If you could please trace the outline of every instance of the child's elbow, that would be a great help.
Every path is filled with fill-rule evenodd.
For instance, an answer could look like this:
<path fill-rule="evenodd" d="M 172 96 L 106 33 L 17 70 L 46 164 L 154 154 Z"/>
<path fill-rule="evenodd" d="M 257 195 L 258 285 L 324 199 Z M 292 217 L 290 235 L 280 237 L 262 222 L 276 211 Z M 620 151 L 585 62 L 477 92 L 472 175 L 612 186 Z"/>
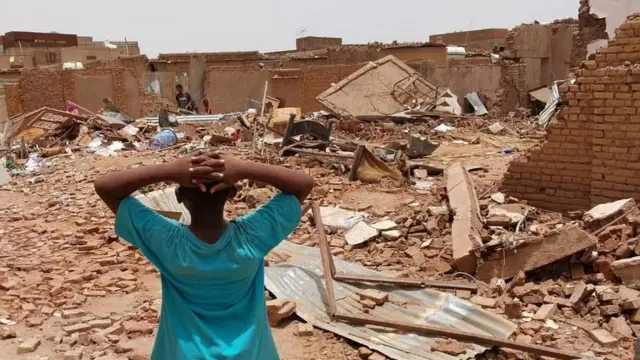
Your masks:
<path fill-rule="evenodd" d="M 108 182 L 105 176 L 101 176 L 94 181 L 94 189 L 97 194 L 101 197 L 109 192 L 109 187 Z"/>

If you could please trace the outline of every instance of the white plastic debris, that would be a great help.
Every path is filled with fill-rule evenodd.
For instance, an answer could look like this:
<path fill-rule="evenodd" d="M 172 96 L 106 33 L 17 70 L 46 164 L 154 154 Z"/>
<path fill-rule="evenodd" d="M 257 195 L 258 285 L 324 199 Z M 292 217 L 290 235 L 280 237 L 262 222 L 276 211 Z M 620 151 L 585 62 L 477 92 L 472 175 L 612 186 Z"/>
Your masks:
<path fill-rule="evenodd" d="M 26 172 L 29 173 L 38 171 L 41 167 L 42 159 L 39 155 L 39 154 L 34 152 L 34 153 L 29 154 L 29 157 L 27 162 L 25 166 Z"/>

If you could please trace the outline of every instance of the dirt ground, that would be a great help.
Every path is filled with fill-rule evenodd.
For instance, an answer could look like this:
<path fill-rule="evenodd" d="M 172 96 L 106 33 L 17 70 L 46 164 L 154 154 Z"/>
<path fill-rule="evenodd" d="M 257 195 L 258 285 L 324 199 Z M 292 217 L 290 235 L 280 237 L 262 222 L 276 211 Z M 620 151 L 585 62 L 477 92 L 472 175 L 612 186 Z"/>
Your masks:
<path fill-rule="evenodd" d="M 83 359 L 91 359 L 110 354 L 118 354 L 124 359 L 147 359 L 151 351 L 160 307 L 161 291 L 158 273 L 138 251 L 117 238 L 113 232 L 113 216 L 93 192 L 93 179 L 107 171 L 172 159 L 179 155 L 175 149 L 161 152 L 124 152 L 116 157 L 104 158 L 81 152 L 60 155 L 47 160 L 47 166 L 37 174 L 15 176 L 12 182 L 0 186 L 0 302 L 0 319 L 6 319 L 0 327 L 0 359 L 62 359 L 72 349 L 82 349 Z M 339 169 L 328 162 L 295 157 L 285 161 L 290 166 L 299 166 L 314 175 L 317 183 L 312 197 L 325 205 L 338 204 L 342 207 L 393 217 L 406 213 L 408 204 L 418 201 L 425 206 L 447 204 L 443 198 L 444 178 L 440 175 L 430 177 L 431 189 L 416 190 L 410 184 L 399 188 L 389 184 L 373 184 L 349 183 Z M 430 163 L 445 167 L 455 162 L 482 167 L 472 173 L 479 195 L 495 188 L 510 160 L 538 142 L 530 139 L 496 138 L 493 145 L 483 142 L 476 144 L 460 144 L 443 137 L 441 146 L 430 158 Z M 324 359 L 359 359 L 358 350 L 359 345 L 315 328 L 313 337 L 298 337 L 294 333 L 300 320 L 294 317 L 271 329 L 283 360 Z M 367 265 L 365 248 L 340 253 L 337 257 L 351 261 L 360 261 Z M 301 226 L 290 240 L 313 246 L 318 244 L 309 236 L 308 227 Z M 18 354 L 19 344 L 34 338 L 40 339 L 40 344 L 32 353 Z M 408 276 L 441 277 L 441 273 L 428 273 L 417 268 L 408 270 Z M 512 154 L 501 154 L 495 141 L 516 147 L 520 150 Z M 283 161 L 273 151 L 262 160 L 277 164 Z M 224 148 L 227 152 L 246 157 L 248 149 Z M 70 330 L 68 326 L 89 324 L 89 328 Z M 230 216 L 237 214 L 236 209 L 240 207 L 237 203 L 230 206 Z M 96 337 L 94 329 L 104 329 L 104 337 Z M 389 264 L 379 264 L 378 271 Z M 437 258 L 440 263 L 444 249 Z"/>

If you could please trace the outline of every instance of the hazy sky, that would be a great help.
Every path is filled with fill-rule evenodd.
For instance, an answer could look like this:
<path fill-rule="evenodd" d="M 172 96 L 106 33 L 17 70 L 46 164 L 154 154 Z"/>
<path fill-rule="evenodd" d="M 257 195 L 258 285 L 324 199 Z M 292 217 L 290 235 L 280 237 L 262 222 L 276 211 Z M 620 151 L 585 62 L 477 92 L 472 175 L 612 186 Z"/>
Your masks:
<path fill-rule="evenodd" d="M 9 16 L 3 16 L 0 22 L 0 33 L 11 31 L 32 31 L 70 33 L 93 36 L 94 40 L 134 40 L 139 42 L 142 52 L 154 58 L 158 53 L 255 50 L 270 51 L 294 49 L 297 33 L 306 28 L 305 35 L 342 37 L 344 43 L 355 43 L 403 41 L 427 41 L 430 34 L 482 28 L 510 28 L 521 23 L 537 20 L 543 23 L 562 18 L 577 17 L 579 0 L 357 0 L 328 0 L 320 1 L 298 0 L 260 0 L 230 1 L 201 0 L 183 1 L 113 0 L 105 2 L 70 0 L 63 1 L 31 0 L 28 7 L 38 11 L 18 11 Z"/>

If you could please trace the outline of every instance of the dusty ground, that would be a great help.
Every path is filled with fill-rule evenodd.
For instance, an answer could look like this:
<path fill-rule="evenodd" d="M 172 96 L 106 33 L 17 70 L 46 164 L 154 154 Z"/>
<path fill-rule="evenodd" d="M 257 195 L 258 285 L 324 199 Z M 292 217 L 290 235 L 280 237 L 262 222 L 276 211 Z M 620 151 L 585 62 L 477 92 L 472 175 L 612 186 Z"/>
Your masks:
<path fill-rule="evenodd" d="M 69 349 L 78 349 L 81 345 L 86 359 L 116 352 L 130 359 L 148 359 L 153 343 L 161 295 L 158 272 L 136 250 L 113 235 L 113 216 L 94 194 L 92 183 L 96 176 L 109 170 L 170 159 L 177 155 L 173 151 L 146 153 L 129 152 L 113 158 L 99 158 L 89 154 L 60 155 L 48 161 L 49 166 L 37 175 L 16 176 L 11 183 L 0 186 L 0 224 L 0 319 L 10 319 L 5 326 L 0 325 L 0 339 L 7 333 L 15 332 L 16 337 L 0 341 L 0 359 L 61 359 Z M 348 184 L 342 174 L 317 162 L 291 158 L 290 163 L 300 164 L 317 177 L 314 198 L 324 200 L 324 204 L 339 204 L 344 207 L 368 211 L 377 216 L 394 216 L 407 211 L 407 205 L 417 200 L 424 205 L 442 205 L 443 176 L 433 177 L 433 190 L 414 190 L 409 185 L 401 188 L 385 185 Z M 357 345 L 316 329 L 312 338 L 301 338 L 293 334 L 298 321 L 293 319 L 272 330 L 281 356 L 285 360 L 320 359 L 358 359 Z M 434 161 L 444 165 L 458 161 L 471 165 L 483 165 L 485 170 L 474 172 L 478 193 L 490 190 L 498 181 L 513 155 L 498 154 L 498 147 L 482 143 L 478 145 L 464 145 L 447 142 L 433 156 Z M 40 344 L 34 352 L 17 356 L 18 344 L 33 338 L 40 338 Z M 314 245 L 315 241 L 308 233 L 308 223 L 296 231 L 292 241 Z M 364 249 L 341 253 L 338 257 L 356 261 Z M 91 328 L 79 329 L 79 335 L 69 335 L 68 327 L 76 324 L 90 324 Z M 536 142 L 509 140 L 510 144 L 525 149 Z M 106 328 L 105 338 L 86 335 Z M 412 275 L 425 276 L 418 267 Z M 236 213 L 234 204 L 229 215 Z"/>

